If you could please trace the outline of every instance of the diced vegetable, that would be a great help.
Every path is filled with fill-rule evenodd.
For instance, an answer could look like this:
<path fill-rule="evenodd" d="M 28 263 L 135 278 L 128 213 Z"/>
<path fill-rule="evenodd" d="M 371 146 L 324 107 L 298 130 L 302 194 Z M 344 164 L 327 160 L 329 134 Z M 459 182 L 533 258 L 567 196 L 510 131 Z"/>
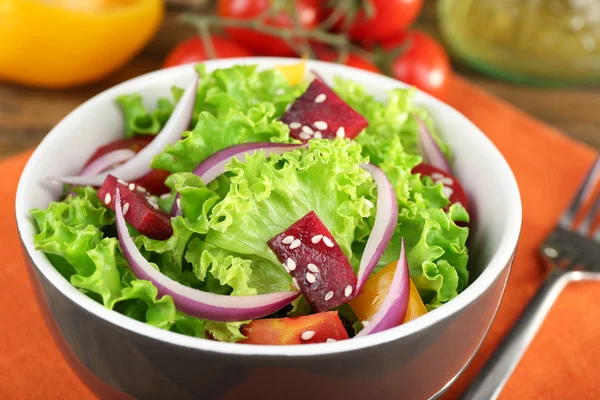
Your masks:
<path fill-rule="evenodd" d="M 294 318 L 278 318 L 255 320 L 251 322 L 240 331 L 248 338 L 239 343 L 253 344 L 284 345 L 318 343 L 337 341 L 350 338 L 349 337 L 336 311 L 331 311 Z"/>
<path fill-rule="evenodd" d="M 383 268 L 375 274 L 371 276 L 363 288 L 363 292 L 349 302 L 352 309 L 360 320 L 366 321 L 372 318 L 378 311 L 388 291 L 396 269 L 396 261 Z M 410 297 L 406 315 L 402 323 L 409 321 L 427 313 L 427 311 L 419 294 L 414 284 L 411 279 L 410 284 Z M 397 321 L 399 326 L 401 321 Z"/>
<path fill-rule="evenodd" d="M 173 233 L 169 215 L 163 211 L 159 209 L 158 205 L 148 195 L 147 191 L 144 187 L 131 183 L 120 180 L 109 174 L 98 192 L 99 199 L 109 208 L 116 211 L 116 192 L 118 187 L 121 193 L 123 204 L 123 212 L 125 219 L 129 223 L 142 234 L 153 239 L 162 240 L 168 239 Z"/>
<path fill-rule="evenodd" d="M 286 78 L 291 85 L 296 85 L 302 82 L 304 78 L 305 68 L 305 61 L 295 64 L 285 65 L 279 65 L 274 68 L 279 70 Z"/>
<path fill-rule="evenodd" d="M 329 310 L 342 304 L 355 295 L 357 279 L 347 258 L 327 228 L 313 210 L 283 232 L 276 236 L 268 242 L 268 246 L 277 256 L 280 261 L 293 277 L 294 282 L 304 294 L 311 307 L 319 312 Z"/>
<path fill-rule="evenodd" d="M 338 137 L 354 138 L 368 125 L 368 121 L 361 115 L 354 110 L 320 79 L 316 78 L 311 83 L 304 94 L 299 97 L 291 106 L 282 117 L 281 121 L 287 124 L 290 128 L 290 136 L 301 141 L 307 141 L 313 138 L 325 138 L 332 139 Z"/>

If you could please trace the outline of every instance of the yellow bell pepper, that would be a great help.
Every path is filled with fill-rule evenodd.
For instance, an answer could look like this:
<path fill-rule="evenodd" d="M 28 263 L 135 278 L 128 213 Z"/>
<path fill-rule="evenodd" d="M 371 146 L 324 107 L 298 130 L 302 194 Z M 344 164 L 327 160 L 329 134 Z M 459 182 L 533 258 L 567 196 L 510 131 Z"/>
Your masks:
<path fill-rule="evenodd" d="M 160 25 L 164 12 L 163 0 L 0 0 L 0 66 L 0 80 L 47 88 L 64 88 L 78 85 L 101 79 L 125 64 L 149 41 Z"/>
<path fill-rule="evenodd" d="M 279 70 L 287 79 L 291 85 L 295 85 L 299 83 L 304 79 L 305 69 L 305 61 L 296 64 L 284 65 L 276 65 L 275 69 Z"/>
<path fill-rule="evenodd" d="M 369 278 L 363 288 L 363 293 L 352 300 L 349 303 L 358 318 L 363 321 L 368 320 L 378 311 L 389 289 L 389 287 L 393 279 L 396 267 L 396 261 L 385 267 Z M 426 309 L 415 285 L 411 279 L 410 284 L 410 295 L 407 312 L 402 323 L 405 323 L 427 313 Z M 397 321 L 399 326 L 401 321 Z"/>

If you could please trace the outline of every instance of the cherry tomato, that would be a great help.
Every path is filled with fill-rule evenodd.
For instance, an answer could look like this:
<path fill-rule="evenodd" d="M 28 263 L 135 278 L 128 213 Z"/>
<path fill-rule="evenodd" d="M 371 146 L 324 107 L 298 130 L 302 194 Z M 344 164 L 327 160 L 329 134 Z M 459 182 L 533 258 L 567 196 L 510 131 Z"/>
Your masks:
<path fill-rule="evenodd" d="M 140 136 L 129 139 L 120 139 L 98 148 L 94 154 L 89 158 L 85 165 L 87 166 L 96 159 L 105 154 L 120 149 L 130 149 L 137 153 L 154 139 L 154 136 Z M 154 169 L 151 172 L 132 182 L 147 189 L 151 193 L 155 195 L 161 195 L 170 191 L 170 189 L 164 185 L 165 179 L 170 175 L 169 171 Z"/>
<path fill-rule="evenodd" d="M 362 57 L 355 53 L 350 52 L 348 56 L 344 61 L 344 64 L 350 66 L 358 68 L 377 73 L 381 72 L 374 63 Z M 332 62 L 336 62 L 338 58 L 337 52 L 332 49 L 327 48 L 323 46 L 315 45 L 313 47 L 313 51 L 318 59 L 324 61 Z"/>
<path fill-rule="evenodd" d="M 383 71 L 389 71 L 392 76 L 397 79 L 414 86 L 439 98 L 443 98 L 447 89 L 448 80 L 451 70 L 449 58 L 443 47 L 434 39 L 426 33 L 418 31 L 410 31 L 396 35 L 380 44 L 384 50 L 390 51 L 404 44 L 409 46 L 392 60 L 391 64 L 383 67 Z"/>
<path fill-rule="evenodd" d="M 376 314 L 380 307 L 388 291 L 394 276 L 397 262 L 393 262 L 382 269 L 370 277 L 363 287 L 363 293 L 348 302 L 358 318 L 363 321 L 368 320 Z M 427 311 L 415 285 L 411 279 L 410 284 L 410 293 L 409 302 L 406 315 L 402 323 L 409 321 L 427 313 Z"/>
<path fill-rule="evenodd" d="M 437 183 L 441 182 L 444 187 L 444 191 L 449 198 L 451 204 L 461 204 L 468 212 L 468 199 L 460 182 L 452 175 L 426 163 L 422 163 L 413 168 L 412 173 L 415 174 L 419 173 L 423 176 L 429 176 Z"/>
<path fill-rule="evenodd" d="M 421 11 L 423 4 L 423 0 L 370 0 L 374 10 L 374 14 L 371 18 L 367 18 L 364 10 L 359 10 L 354 18 L 349 31 L 350 36 L 354 41 L 361 42 L 371 42 L 380 41 L 388 38 L 397 33 L 401 32 L 411 25 Z M 338 30 L 342 28 L 344 21 L 343 19 L 335 26 Z"/>
<path fill-rule="evenodd" d="M 164 62 L 163 67 L 165 68 L 188 63 L 203 61 L 210 58 L 204 46 L 202 39 L 196 35 L 180 42 L 169 54 Z M 232 41 L 218 36 L 212 36 L 211 39 L 217 58 L 250 57 L 253 53 Z"/>
<path fill-rule="evenodd" d="M 330 311 L 294 318 L 277 318 L 254 320 L 240 330 L 247 338 L 239 343 L 255 344 L 282 345 L 316 343 L 327 342 L 328 339 L 340 340 L 349 339 L 348 335 L 336 311 Z"/>
<path fill-rule="evenodd" d="M 295 51 L 284 40 L 246 28 L 237 28 L 231 27 L 226 29 L 227 33 L 238 42 L 258 54 L 278 56 L 295 56 Z M 282 10 L 272 17 L 266 18 L 265 23 L 270 26 L 282 29 L 294 27 L 294 21 L 290 15 L 297 15 L 299 26 L 305 29 L 315 28 L 320 18 L 319 0 L 297 0 L 289 3 L 288 7 L 295 7 L 290 10 Z M 218 13 L 220 17 L 242 19 L 255 19 L 271 7 L 273 2 L 269 0 L 218 0 Z"/>

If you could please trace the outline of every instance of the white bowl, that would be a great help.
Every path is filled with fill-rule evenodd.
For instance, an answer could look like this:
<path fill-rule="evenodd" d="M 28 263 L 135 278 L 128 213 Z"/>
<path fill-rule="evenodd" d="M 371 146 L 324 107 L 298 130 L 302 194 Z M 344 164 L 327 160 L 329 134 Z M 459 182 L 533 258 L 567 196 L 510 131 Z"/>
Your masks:
<path fill-rule="evenodd" d="M 472 358 L 486 334 L 500 302 L 518 240 L 521 224 L 521 203 L 516 181 L 507 163 L 497 149 L 477 127 L 453 108 L 419 91 L 414 100 L 431 113 L 439 131 L 455 153 L 453 171 L 463 184 L 472 204 L 473 221 L 470 243 L 471 258 L 469 264 L 473 283 L 448 303 L 409 323 L 371 336 L 333 343 L 296 346 L 239 345 L 198 339 L 162 330 L 137 321 L 105 308 L 80 292 L 59 274 L 43 253 L 35 249 L 33 242 L 35 231 L 29 212 L 32 208 L 41 207 L 58 198 L 61 188 L 44 182 L 44 177 L 75 174 L 97 147 L 123 135 L 122 117 L 113 100 L 119 95 L 135 92 L 142 95 L 150 108 L 158 97 L 167 95 L 172 85 L 185 86 L 193 76 L 192 65 L 187 65 L 150 73 L 120 84 L 92 98 L 72 112 L 51 131 L 37 148 L 22 174 L 16 197 L 16 216 L 21 239 L 31 267 L 33 286 L 37 288 L 41 307 L 67 358 L 96 393 L 116 395 L 110 387 L 138 398 L 167 397 L 189 398 L 199 395 L 209 398 L 241 398 L 246 393 L 273 395 L 275 388 L 288 389 L 286 398 L 311 398 L 338 395 L 342 398 L 369 398 L 376 393 L 379 398 L 428 398 L 440 393 L 451 384 Z M 316 71 L 328 82 L 338 75 L 361 84 L 382 100 L 387 90 L 406 85 L 388 77 L 336 64 L 308 60 L 307 67 Z M 277 64 L 296 63 L 295 59 L 257 58 L 211 60 L 205 64 L 211 70 L 239 64 L 258 64 L 260 68 L 270 68 Z"/>

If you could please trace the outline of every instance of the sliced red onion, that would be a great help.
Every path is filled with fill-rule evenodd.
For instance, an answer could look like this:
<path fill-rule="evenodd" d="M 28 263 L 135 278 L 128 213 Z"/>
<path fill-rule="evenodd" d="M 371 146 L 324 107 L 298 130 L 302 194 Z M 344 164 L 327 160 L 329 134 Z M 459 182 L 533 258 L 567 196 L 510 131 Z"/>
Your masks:
<path fill-rule="evenodd" d="M 425 161 L 430 164 L 448 173 L 451 173 L 451 168 L 442 151 L 424 122 L 424 121 L 417 116 L 413 114 L 413 116 L 417 122 L 419 129 L 419 138 L 421 147 Z"/>
<path fill-rule="evenodd" d="M 306 144 L 286 144 L 266 142 L 257 142 L 255 143 L 247 143 L 228 147 L 215 153 L 208 157 L 203 161 L 194 169 L 193 173 L 201 178 L 206 185 L 224 173 L 225 166 L 235 157 L 244 163 L 246 155 L 262 149 L 266 157 L 274 153 L 282 154 L 290 151 L 306 147 Z M 177 199 L 173 205 L 171 212 L 172 215 L 182 215 Z M 179 195 L 175 198 L 179 199 Z"/>
<path fill-rule="evenodd" d="M 397 199 L 393 187 L 384 172 L 373 164 L 363 164 L 360 166 L 371 174 L 377 185 L 378 194 L 377 201 L 377 211 L 374 225 L 366 245 L 360 264 L 356 293 L 357 294 L 361 293 L 362 288 L 368 279 L 371 273 L 379 261 L 383 253 L 387 247 L 393 235 L 398 219 L 398 208 Z"/>
<path fill-rule="evenodd" d="M 96 159 L 82 169 L 79 176 L 89 176 L 98 174 L 104 171 L 109 169 L 117 164 L 121 163 L 129 159 L 136 154 L 133 150 L 129 149 L 118 149 L 105 154 Z"/>
<path fill-rule="evenodd" d="M 395 273 L 387 293 L 380 308 L 370 320 L 363 322 L 364 328 L 355 337 L 364 336 L 383 331 L 399 325 L 404 320 L 407 311 L 410 294 L 410 284 L 408 264 L 405 249 L 404 238 L 402 238 L 400 257 L 397 263 Z"/>
<path fill-rule="evenodd" d="M 186 89 L 166 124 L 160 133 L 145 147 L 123 164 L 111 169 L 95 175 L 89 176 L 72 176 L 56 178 L 51 179 L 65 184 L 82 185 L 101 186 L 105 178 L 109 174 L 126 181 L 133 181 L 147 174 L 152 170 L 150 166 L 152 160 L 154 156 L 162 152 L 167 145 L 174 143 L 181 138 L 181 133 L 188 129 L 192 116 L 194 108 L 199 78 L 198 74 L 195 74 L 194 79 Z"/>
<path fill-rule="evenodd" d="M 231 296 L 221 295 L 205 292 L 185 286 L 176 281 L 169 278 L 153 267 L 143 256 L 138 249 L 128 231 L 121 205 L 120 192 L 117 187 L 115 201 L 116 223 L 119 242 L 124 255 L 136 277 L 139 279 L 151 281 L 157 288 L 160 296 L 168 295 L 172 297 L 177 309 L 188 314 L 199 318 L 227 322 L 249 320 L 264 317 L 277 311 L 289 304 L 301 294 L 300 292 L 281 292 L 252 296 Z"/>

